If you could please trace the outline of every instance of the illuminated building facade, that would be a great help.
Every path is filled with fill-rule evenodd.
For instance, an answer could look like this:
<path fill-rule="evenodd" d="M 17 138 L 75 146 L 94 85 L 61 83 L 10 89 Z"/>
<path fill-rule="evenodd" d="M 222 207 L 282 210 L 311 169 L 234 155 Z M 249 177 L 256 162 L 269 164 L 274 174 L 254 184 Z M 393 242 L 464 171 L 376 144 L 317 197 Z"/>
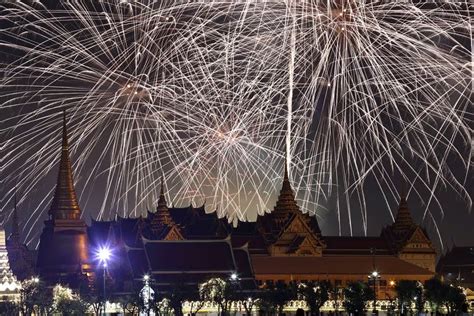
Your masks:
<path fill-rule="evenodd" d="M 256 222 L 241 222 L 234 228 L 226 218 L 218 218 L 215 212 L 206 213 L 205 206 L 169 207 L 165 198 L 163 182 L 155 211 L 136 218 L 117 218 L 110 221 L 93 221 L 89 227 L 80 218 L 81 212 L 76 198 L 68 149 L 67 129 L 64 122 L 62 150 L 57 186 L 47 221 L 41 237 L 37 266 L 39 274 L 51 282 L 66 281 L 70 284 L 75 280 L 86 277 L 92 272 L 89 251 L 106 246 L 113 249 L 113 257 L 107 267 L 110 278 L 114 283 L 113 288 L 120 292 L 131 291 L 137 283 L 142 284 L 144 275 L 149 275 L 159 291 L 169 291 L 172 287 L 184 282 L 197 284 L 211 277 L 228 278 L 235 273 L 245 288 L 251 289 L 266 282 L 288 281 L 328 280 L 342 289 L 348 281 L 367 281 L 370 273 L 376 270 L 380 276 L 377 280 L 378 298 L 383 299 L 394 298 L 394 284 L 399 280 L 411 280 L 424 281 L 434 276 L 436 252 L 425 230 L 413 222 L 405 197 L 401 199 L 394 223 L 384 228 L 379 236 L 367 237 L 323 236 L 316 217 L 302 213 L 298 205 L 285 168 L 281 190 L 273 211 L 258 217 Z"/>

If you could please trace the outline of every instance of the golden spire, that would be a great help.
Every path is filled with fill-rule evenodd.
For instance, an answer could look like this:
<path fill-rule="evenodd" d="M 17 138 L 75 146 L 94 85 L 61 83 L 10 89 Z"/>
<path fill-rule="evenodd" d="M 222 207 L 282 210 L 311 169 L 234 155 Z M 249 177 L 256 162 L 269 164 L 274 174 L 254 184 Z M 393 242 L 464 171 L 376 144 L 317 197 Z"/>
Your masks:
<path fill-rule="evenodd" d="M 162 177 L 161 180 L 160 191 L 160 195 L 157 203 L 157 207 L 156 212 L 154 217 L 159 222 L 155 224 L 162 225 L 172 225 L 173 221 L 167 205 L 167 202 L 164 193 L 164 177 Z"/>
<path fill-rule="evenodd" d="M 289 181 L 288 162 L 286 156 L 285 157 L 284 174 L 283 179 L 282 186 L 274 209 L 272 213 L 275 215 L 279 214 L 282 215 L 295 212 L 299 212 L 299 208 L 296 201 L 294 192 L 291 186 L 290 179 Z"/>
<path fill-rule="evenodd" d="M 75 220 L 80 220 L 81 213 L 77 199 L 73 181 L 73 174 L 69 154 L 69 148 L 66 121 L 66 113 L 64 110 L 63 114 L 62 147 L 57 182 L 53 199 L 49 212 L 51 219 Z"/>
<path fill-rule="evenodd" d="M 403 182 L 400 197 L 401 195 L 398 209 L 393 226 L 394 231 L 399 232 L 404 232 L 413 228 L 415 224 L 412 218 L 411 213 L 408 207 L 407 199 L 406 186 Z"/>

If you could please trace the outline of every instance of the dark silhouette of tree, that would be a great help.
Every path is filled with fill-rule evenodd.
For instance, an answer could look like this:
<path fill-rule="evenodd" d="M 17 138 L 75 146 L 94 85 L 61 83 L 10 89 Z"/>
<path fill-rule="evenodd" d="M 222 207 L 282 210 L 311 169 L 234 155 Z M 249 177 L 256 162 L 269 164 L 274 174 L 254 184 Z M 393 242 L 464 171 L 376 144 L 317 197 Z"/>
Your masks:
<path fill-rule="evenodd" d="M 221 316 L 229 315 L 228 314 L 232 303 L 235 299 L 235 290 L 236 282 L 229 280 L 224 280 L 220 278 L 213 278 L 200 285 L 200 296 L 204 301 L 213 302 L 219 306 Z"/>
<path fill-rule="evenodd" d="M 455 286 L 441 282 L 438 278 L 434 278 L 425 282 L 425 298 L 429 301 L 431 305 L 433 310 L 435 310 L 438 315 L 440 307 L 446 307 L 448 314 L 454 314 L 457 312 L 461 312 L 466 301 L 466 298 L 461 289 Z"/>
<path fill-rule="evenodd" d="M 283 310 L 286 304 L 291 300 L 297 298 L 297 287 L 296 283 L 292 283 L 288 284 L 279 280 L 278 282 L 274 283 L 270 283 L 265 286 L 262 290 L 260 295 L 261 303 L 260 301 L 260 307 L 264 313 L 272 314 L 275 309 L 279 316 L 283 314 Z"/>
<path fill-rule="evenodd" d="M 445 305 L 448 312 L 448 315 L 453 315 L 457 313 L 462 311 L 463 307 L 466 302 L 466 297 L 463 293 L 462 289 L 458 287 L 445 284 L 447 294 L 445 302 Z"/>
<path fill-rule="evenodd" d="M 438 310 L 443 304 L 445 294 L 446 296 L 444 284 L 438 279 L 437 278 L 433 278 L 425 282 L 425 295 L 431 306 L 432 310 L 434 310 L 438 314 Z"/>
<path fill-rule="evenodd" d="M 36 282 L 33 280 L 29 280 L 22 282 L 22 288 L 20 292 L 20 309 L 24 315 L 30 315 L 34 310 L 37 314 L 42 315 L 50 313 L 53 303 L 53 296 L 52 289 L 47 287 L 43 282 Z"/>
<path fill-rule="evenodd" d="M 246 315 L 251 315 L 252 311 L 255 306 L 258 306 L 260 299 L 257 290 L 246 290 L 239 287 L 236 290 L 235 296 L 235 300 L 241 302 L 241 303 L 244 308 Z"/>
<path fill-rule="evenodd" d="M 398 302 L 399 306 L 399 310 L 402 315 L 406 315 L 411 308 L 412 302 L 416 300 L 417 296 L 419 293 L 417 283 L 416 281 L 408 280 L 401 280 L 396 283 L 395 290 L 397 294 Z"/>
<path fill-rule="evenodd" d="M 298 293 L 305 301 L 310 310 L 311 315 L 320 315 L 320 309 L 324 304 L 325 302 L 329 300 L 329 293 L 331 288 L 331 284 L 327 281 L 323 281 L 319 282 L 310 281 L 310 282 L 300 284 L 298 287 Z"/>
<path fill-rule="evenodd" d="M 365 311 L 365 307 L 368 301 L 373 299 L 375 294 L 373 290 L 367 283 L 359 282 L 350 282 L 347 286 L 343 291 L 344 296 L 344 300 L 343 304 L 345 308 L 348 313 L 352 313 L 356 315 L 363 315 Z"/>
<path fill-rule="evenodd" d="M 117 301 L 121 304 L 123 311 L 124 315 L 131 314 L 131 315 L 135 315 L 139 310 L 142 303 L 139 294 L 139 290 L 134 290 L 133 293 L 121 295 L 117 297 Z"/>
<path fill-rule="evenodd" d="M 197 286 L 193 284 L 187 284 L 183 282 L 179 282 L 174 284 L 169 292 L 165 297 L 169 299 L 170 305 L 174 312 L 174 315 L 179 316 L 183 316 L 182 306 L 185 301 L 191 301 L 195 302 L 200 300 L 199 294 L 199 290 Z M 194 304 L 197 309 L 198 305 Z M 198 311 L 194 311 L 195 314 Z M 202 306 L 198 309 L 202 308 Z"/>

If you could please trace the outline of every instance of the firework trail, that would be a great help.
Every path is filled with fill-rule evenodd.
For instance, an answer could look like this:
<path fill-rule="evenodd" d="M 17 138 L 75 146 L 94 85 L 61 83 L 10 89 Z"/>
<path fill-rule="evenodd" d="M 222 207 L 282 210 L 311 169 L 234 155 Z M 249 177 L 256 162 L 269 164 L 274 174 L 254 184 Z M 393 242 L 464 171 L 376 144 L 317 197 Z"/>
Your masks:
<path fill-rule="evenodd" d="M 18 4 L 3 8 L 1 46 L 6 53 L 1 69 L 1 84 L 3 123 L 4 179 L 9 185 L 1 206 L 6 209 L 17 187 L 23 200 L 43 189 L 45 198 L 35 206 L 25 226 L 31 227 L 28 240 L 34 239 L 33 227 L 40 222 L 50 201 L 53 183 L 45 183 L 45 178 L 54 178 L 59 146 L 60 111 L 67 108 L 74 167 L 83 210 L 87 216 L 108 218 L 117 214 L 135 216 L 154 206 L 162 173 L 166 179 L 170 203 L 205 203 L 208 210 L 215 209 L 222 215 L 244 219 L 251 213 L 262 212 L 272 207 L 282 172 L 286 146 L 293 183 L 304 211 L 315 212 L 328 196 L 345 197 L 346 206 L 338 207 L 339 231 L 344 230 L 341 210 L 346 209 L 350 233 L 354 216 L 360 216 L 365 233 L 368 226 L 364 186 L 368 179 L 376 181 L 387 204 L 397 197 L 398 182 L 391 179 L 396 175 L 418 185 L 411 191 L 426 200 L 425 216 L 433 218 L 432 206 L 440 206 L 435 191 L 447 185 L 471 203 L 463 183 L 470 167 L 471 121 L 469 114 L 472 68 L 470 48 L 465 43 L 471 40 L 471 17 L 466 3 L 429 7 L 416 6 L 409 2 L 317 1 L 174 2 L 166 4 L 120 1 L 103 2 L 93 8 L 75 1 L 55 10 Z M 100 209 L 88 209 L 97 189 L 103 192 Z M 449 164 L 454 160 L 460 161 L 466 173 L 456 175 Z M 360 215 L 352 211 L 350 195 L 356 198 Z"/>

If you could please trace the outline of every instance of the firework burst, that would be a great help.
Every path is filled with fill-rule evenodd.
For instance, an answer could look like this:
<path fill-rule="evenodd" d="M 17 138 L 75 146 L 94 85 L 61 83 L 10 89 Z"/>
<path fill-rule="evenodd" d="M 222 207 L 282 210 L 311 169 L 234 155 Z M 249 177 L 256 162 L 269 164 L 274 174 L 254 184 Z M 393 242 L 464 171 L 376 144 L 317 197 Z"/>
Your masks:
<path fill-rule="evenodd" d="M 341 209 L 347 209 L 349 227 L 352 234 L 352 217 L 361 216 L 365 233 L 368 226 L 364 189 L 365 180 L 373 177 L 388 204 L 397 194 L 394 173 L 420 188 L 429 191 L 425 215 L 433 216 L 428 207 L 436 203 L 436 189 L 449 185 L 471 203 L 462 182 L 469 169 L 470 121 L 467 114 L 472 72 L 469 48 L 462 42 L 471 39 L 471 20 L 466 4 L 437 7 L 418 7 L 410 3 L 375 3 L 359 1 L 267 2 L 195 2 L 160 4 L 121 1 L 105 3 L 94 9 L 76 1 L 54 10 L 17 4 L 5 8 L 2 17 L 5 31 L 0 43 L 6 53 L 1 69 L 2 112 L 7 114 L 4 121 L 5 179 L 11 189 L 2 202 L 4 207 L 12 198 L 15 186 L 25 201 L 55 170 L 58 152 L 60 111 L 67 108 L 74 166 L 83 210 L 94 217 L 137 215 L 152 207 L 163 175 L 174 203 L 206 203 L 208 210 L 216 209 L 222 215 L 244 219 L 250 214 L 270 209 L 282 174 L 286 147 L 293 183 L 304 211 L 315 212 L 328 196 L 345 197 L 348 207 L 337 207 L 342 232 Z M 26 225 L 33 228 L 48 207 L 53 184 L 44 184 L 46 198 L 36 204 Z M 466 173 L 454 175 L 448 162 L 454 158 L 462 162 Z M 99 189 L 103 200 L 98 210 L 91 210 L 87 207 Z M 351 211 L 349 195 L 355 195 L 361 210 L 359 215 Z"/>

